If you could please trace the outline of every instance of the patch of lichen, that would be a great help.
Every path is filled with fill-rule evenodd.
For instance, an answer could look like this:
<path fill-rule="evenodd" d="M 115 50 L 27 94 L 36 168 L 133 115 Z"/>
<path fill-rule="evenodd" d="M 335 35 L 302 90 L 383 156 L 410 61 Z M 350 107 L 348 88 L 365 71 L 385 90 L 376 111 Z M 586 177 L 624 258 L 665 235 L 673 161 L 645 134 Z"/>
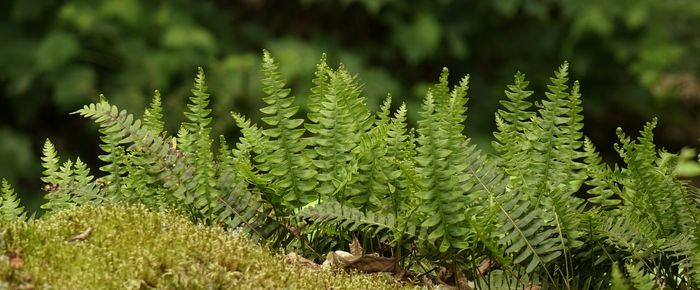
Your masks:
<path fill-rule="evenodd" d="M 97 207 L 88 206 L 60 211 L 41 219 L 10 224 L 0 240 L 0 266 L 0 289 L 32 285 L 38 289 L 259 289 L 329 289 L 394 289 L 402 286 L 382 276 L 356 275 L 326 271 L 314 271 L 296 266 L 286 265 L 283 257 L 274 254 L 242 237 L 229 233 L 217 228 L 194 224 L 173 212 L 152 212 L 141 206 L 109 205 Z M 72 242 L 67 241 L 85 232 L 90 227 L 94 229 L 87 238 Z"/>

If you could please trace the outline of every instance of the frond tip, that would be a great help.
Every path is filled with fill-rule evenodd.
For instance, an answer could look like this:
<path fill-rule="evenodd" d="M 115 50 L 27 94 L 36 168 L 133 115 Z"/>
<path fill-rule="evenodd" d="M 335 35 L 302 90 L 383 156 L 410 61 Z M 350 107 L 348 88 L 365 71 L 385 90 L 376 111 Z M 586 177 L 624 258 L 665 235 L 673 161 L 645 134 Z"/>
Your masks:
<path fill-rule="evenodd" d="M 20 205 L 19 199 L 10 184 L 7 180 L 3 178 L 1 183 L 0 194 L 0 222 L 11 222 L 19 220 L 24 220 L 26 215 L 24 211 L 24 207 Z"/>

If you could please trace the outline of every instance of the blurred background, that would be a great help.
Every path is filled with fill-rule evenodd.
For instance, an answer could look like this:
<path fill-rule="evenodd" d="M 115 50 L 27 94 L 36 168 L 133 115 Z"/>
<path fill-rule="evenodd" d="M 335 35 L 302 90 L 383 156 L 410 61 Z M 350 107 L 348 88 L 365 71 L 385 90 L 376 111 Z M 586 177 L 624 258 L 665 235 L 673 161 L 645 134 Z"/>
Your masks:
<path fill-rule="evenodd" d="M 181 119 L 197 66 L 205 67 L 215 116 L 215 134 L 237 135 L 228 111 L 239 111 L 256 119 L 260 105 L 259 64 L 263 47 L 273 52 L 300 103 L 307 97 L 311 77 L 322 52 L 327 52 L 331 66 L 343 63 L 360 78 L 368 104 L 375 110 L 388 92 L 394 96 L 394 106 L 406 101 L 414 118 L 427 86 L 436 80 L 442 67 L 449 67 L 454 83 L 465 74 L 471 74 L 470 105 L 467 133 L 487 151 L 494 125 L 493 117 L 504 90 L 518 69 L 526 74 L 539 99 L 552 73 L 565 59 L 571 63 L 571 78 L 581 80 L 586 125 L 585 130 L 609 161 L 614 161 L 615 128 L 621 126 L 633 136 L 645 122 L 657 115 L 660 125 L 655 131 L 658 145 L 674 153 L 685 146 L 697 148 L 700 128 L 700 0 L 589 0 L 508 0 L 486 1 L 412 0 L 299 0 L 277 1 L 255 0 L 230 1 L 132 0 L 4 0 L 0 2 L 0 175 L 12 182 L 32 211 L 36 209 L 43 193 L 40 188 L 40 150 L 46 137 L 52 139 L 63 158 L 79 156 L 95 169 L 100 165 L 97 129 L 90 121 L 68 114 L 103 94 L 113 103 L 139 116 L 156 88 L 161 91 L 171 134 Z"/>

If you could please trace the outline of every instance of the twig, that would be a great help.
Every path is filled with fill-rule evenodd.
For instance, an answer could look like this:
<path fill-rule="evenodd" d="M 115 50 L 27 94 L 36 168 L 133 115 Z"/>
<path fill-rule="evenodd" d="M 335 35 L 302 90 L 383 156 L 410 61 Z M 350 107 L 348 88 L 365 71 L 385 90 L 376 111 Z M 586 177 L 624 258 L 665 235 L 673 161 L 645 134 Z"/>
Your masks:
<path fill-rule="evenodd" d="M 93 231 L 94 230 L 93 227 L 89 226 L 85 231 L 79 234 L 68 239 L 67 242 L 72 244 L 73 243 L 80 241 L 82 241 L 88 239 Z"/>

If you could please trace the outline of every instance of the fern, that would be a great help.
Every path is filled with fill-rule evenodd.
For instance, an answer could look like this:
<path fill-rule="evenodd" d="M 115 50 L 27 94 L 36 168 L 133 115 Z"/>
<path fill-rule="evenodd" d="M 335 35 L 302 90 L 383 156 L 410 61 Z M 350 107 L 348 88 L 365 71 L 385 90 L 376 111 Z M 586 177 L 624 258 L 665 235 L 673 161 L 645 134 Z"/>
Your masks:
<path fill-rule="evenodd" d="M 144 127 L 148 128 L 155 132 L 164 132 L 165 125 L 163 121 L 162 107 L 160 91 L 156 90 L 155 91 L 149 108 L 145 110 L 143 119 Z"/>
<path fill-rule="evenodd" d="M 263 76 L 263 90 L 268 96 L 262 99 L 268 105 L 260 110 L 267 116 L 261 119 L 271 127 L 263 130 L 263 134 L 269 138 L 269 142 L 263 148 L 263 152 L 257 156 L 258 168 L 271 176 L 272 181 L 278 189 L 285 192 L 281 202 L 293 208 L 298 208 L 314 199 L 313 191 L 318 183 L 315 179 L 316 171 L 311 168 L 313 154 L 307 148 L 307 142 L 302 137 L 306 131 L 302 126 L 304 120 L 291 118 L 298 112 L 298 107 L 294 105 L 294 98 L 289 96 L 290 90 L 285 88 L 285 82 L 281 77 L 277 65 L 268 52 L 264 51 L 262 72 Z"/>
<path fill-rule="evenodd" d="M 41 180 L 47 185 L 44 187 L 49 189 L 55 187 L 59 183 L 59 179 L 56 178 L 58 170 L 59 172 L 60 160 L 58 154 L 53 144 L 47 139 L 44 144 L 42 151 L 43 155 L 41 158 L 42 162 L 42 166 L 44 169 Z"/>
<path fill-rule="evenodd" d="M 160 187 L 157 174 L 153 174 L 150 169 L 153 165 L 153 161 L 151 160 L 140 151 L 127 151 L 127 156 L 125 164 L 125 168 L 128 173 L 128 178 L 124 178 L 123 183 L 122 197 L 125 201 L 134 202 L 139 202 L 151 206 L 159 207 L 164 203 L 163 199 L 154 188 Z M 164 126 L 161 103 L 161 95 L 156 89 L 150 107 L 144 111 L 143 125 L 144 129 L 149 129 L 157 136 L 153 138 L 165 138 Z"/>
<path fill-rule="evenodd" d="M 1 183 L 0 192 L 0 222 L 5 223 L 13 222 L 18 220 L 22 221 L 26 219 L 26 214 L 23 206 L 21 206 L 16 194 L 10 184 L 7 180 L 3 178 Z"/>
<path fill-rule="evenodd" d="M 494 134 L 496 139 L 492 144 L 494 148 L 499 154 L 500 163 L 504 170 L 509 176 L 514 187 L 519 187 L 524 185 L 528 180 L 520 173 L 527 170 L 527 150 L 530 145 L 526 138 L 525 131 L 528 126 L 528 121 L 535 116 L 535 112 L 527 111 L 534 105 L 526 99 L 532 95 L 533 91 L 526 90 L 529 83 L 525 79 L 525 75 L 519 72 L 515 76 L 515 83 L 509 86 L 505 93 L 507 99 L 500 102 L 504 109 L 499 109 L 496 115 L 496 122 L 498 130 Z M 511 146 L 513 144 L 521 144 L 522 147 Z"/>
<path fill-rule="evenodd" d="M 566 63 L 557 70 L 544 100 L 535 106 L 539 108 L 536 113 L 528 110 L 532 105 L 526 99 L 533 93 L 527 90 L 527 83 L 521 73 L 515 74 L 515 82 L 506 93 L 507 100 L 501 102 L 505 108 L 497 113 L 496 119 L 498 130 L 494 135 L 496 139 L 492 146 L 500 153 L 499 163 L 508 176 L 508 192 L 499 206 L 504 215 L 501 219 L 501 244 L 506 247 L 506 252 L 514 255 L 513 264 L 525 263 L 525 272 L 531 273 L 538 265 L 542 265 L 548 281 L 554 282 L 555 277 L 547 268 L 547 263 L 554 262 L 556 257 L 563 256 L 563 264 L 556 267 L 563 277 L 564 284 L 568 287 L 573 273 L 572 251 L 583 245 L 583 232 L 579 229 L 583 218 L 581 213 L 582 203 L 574 194 L 586 177 L 582 160 L 585 155 L 583 151 L 582 120 L 578 83 L 567 93 L 568 65 Z"/>
<path fill-rule="evenodd" d="M 666 177 L 661 168 L 656 164 L 658 157 L 653 141 L 652 131 L 656 123 L 655 119 L 644 127 L 637 142 L 633 142 L 619 129 L 620 144 L 616 144 L 616 149 L 629 167 L 622 170 L 624 191 L 621 195 L 624 201 L 626 209 L 632 214 L 651 221 L 659 228 L 661 236 L 676 234 L 694 228 L 694 223 L 688 210 L 687 195 L 685 188 L 671 178 Z"/>
<path fill-rule="evenodd" d="M 389 194 L 394 215 L 398 216 L 399 212 L 403 212 L 414 207 L 412 198 L 418 189 L 410 180 L 412 176 L 416 176 L 415 169 L 415 133 L 412 129 L 407 131 L 407 112 L 406 105 L 402 104 L 390 120 L 387 128 L 386 139 L 387 150 L 385 154 L 385 159 L 381 162 L 391 164 L 385 168 L 385 173 L 388 179 Z M 404 172 L 403 168 L 410 172 Z"/>
<path fill-rule="evenodd" d="M 677 156 L 656 149 L 653 143 L 655 120 L 646 125 L 636 140 L 618 131 L 620 141 L 615 147 L 625 164 L 605 165 L 592 142 L 583 136 L 581 96 L 578 81 L 569 86 L 566 62 L 555 73 L 542 101 L 533 103 L 524 74 L 517 72 L 496 115 L 495 156 L 484 153 L 464 134 L 468 97 L 468 76 L 451 88 L 446 68 L 424 98 L 417 128 L 409 128 L 405 103 L 393 111 L 390 95 L 375 115 L 368 110 L 356 79 L 344 66 L 329 68 L 324 54 L 315 72 L 305 120 L 297 116 L 299 110 L 272 56 L 264 50 L 262 67 L 264 103 L 260 125 L 238 113 L 230 113 L 242 136 L 232 145 L 221 135 L 216 148 L 212 139 L 210 99 L 203 70 L 199 69 L 185 116 L 176 136 L 168 136 L 163 120 L 162 99 L 157 90 L 141 121 L 103 99 L 74 113 L 94 120 L 99 125 L 104 175 L 95 179 L 81 159 L 61 161 L 54 146 L 47 139 L 43 149 L 42 163 L 47 202 L 41 207 L 52 210 L 104 202 L 143 203 L 154 208 L 175 208 L 197 221 L 229 228 L 259 241 L 320 257 L 319 250 L 336 250 L 355 236 L 362 240 L 364 249 L 377 249 L 394 256 L 410 271 L 420 272 L 436 266 L 462 273 L 481 287 L 507 288 L 530 287 L 580 289 L 649 289 L 663 285 L 675 289 L 700 288 L 699 238 L 697 188 L 676 178 Z M 2 182 L 0 205 L 3 222 L 26 217 L 10 185 Z M 489 269 L 488 277 L 476 277 L 474 269 L 486 259 L 500 263 L 500 269 Z"/>
<path fill-rule="evenodd" d="M 501 211 L 502 226 L 499 231 L 503 236 L 499 242 L 506 247 L 505 253 L 514 255 L 512 263 L 525 265 L 525 271 L 528 273 L 532 272 L 537 267 L 541 265 L 545 265 L 561 255 L 561 241 L 555 237 L 557 236 L 557 228 L 547 224 L 546 221 L 539 217 L 544 214 L 536 207 L 527 201 L 522 201 L 523 198 L 520 193 L 511 193 L 504 196 L 502 203 L 499 207 Z M 552 274 L 545 270 L 550 280 L 553 280 Z"/>
<path fill-rule="evenodd" d="M 89 176 L 89 170 L 86 165 L 78 158 L 75 163 L 69 160 L 63 163 L 60 167 L 57 172 L 53 172 L 52 176 L 46 178 L 55 180 L 57 184 L 48 184 L 48 191 L 44 198 L 48 201 L 41 206 L 46 209 L 54 210 L 73 207 L 76 205 L 85 204 L 93 202 L 99 203 L 105 201 L 104 197 L 100 195 L 100 189 L 93 181 L 93 176 Z"/>
<path fill-rule="evenodd" d="M 364 105 L 364 100 L 360 95 L 359 86 L 355 83 L 355 79 L 342 66 L 335 72 L 326 71 L 325 67 L 321 65 L 319 74 L 326 73 L 330 75 L 326 78 L 319 76 L 316 80 L 321 81 L 327 78 L 327 84 L 317 83 L 317 91 L 321 92 L 327 88 L 327 92 L 321 98 L 320 102 L 322 106 L 314 117 L 308 117 L 314 124 L 306 127 L 314 135 L 315 143 L 314 151 L 318 156 L 313 162 L 318 173 L 315 177 L 319 183 L 317 190 L 319 200 L 330 197 L 342 203 L 345 199 L 345 186 L 353 174 L 356 158 L 352 152 L 359 144 L 361 136 L 369 131 L 372 121 L 370 113 Z M 317 121 L 312 120 L 318 115 Z"/>
<path fill-rule="evenodd" d="M 127 172 L 125 167 L 127 162 L 127 157 L 124 149 L 119 143 L 124 136 L 122 132 L 117 132 L 111 131 L 107 128 L 101 128 L 99 131 L 101 134 L 100 140 L 102 141 L 99 148 L 106 153 L 101 155 L 98 158 L 106 164 L 99 169 L 108 175 L 101 177 L 102 184 L 105 184 L 106 190 L 114 193 L 117 195 L 121 194 L 123 185 L 123 177 Z M 104 99 L 102 95 L 99 98 Z"/>
<path fill-rule="evenodd" d="M 612 268 L 611 274 L 612 290 L 628 290 L 630 289 L 628 283 L 623 274 L 620 270 L 617 264 L 615 263 Z"/>
<path fill-rule="evenodd" d="M 421 224 L 428 234 L 426 238 L 430 243 L 438 241 L 439 252 L 445 252 L 451 249 L 464 249 L 470 246 L 468 236 L 472 234 L 466 226 L 466 219 L 465 204 L 469 203 L 469 197 L 476 198 L 469 192 L 473 184 L 470 180 L 467 170 L 471 153 L 468 148 L 468 141 L 462 133 L 467 101 L 466 95 L 468 78 L 464 78 L 459 85 L 450 92 L 447 86 L 448 70 L 444 69 L 439 81 L 428 94 L 423 104 L 422 119 L 419 123 L 419 134 L 416 160 L 417 164 L 416 169 L 421 181 L 421 187 L 416 195 L 422 200 L 421 205 L 418 209 L 419 217 L 425 217 Z"/>
<path fill-rule="evenodd" d="M 618 172 L 612 171 L 607 165 L 603 164 L 601 159 L 597 152 L 592 142 L 586 138 L 584 142 L 584 147 L 586 155 L 586 159 L 585 159 L 587 174 L 590 178 L 586 182 L 586 184 L 593 187 L 587 192 L 594 196 L 588 199 L 589 202 L 606 207 L 613 207 L 621 203 L 618 197 L 622 194 L 621 193 L 617 179 Z"/>
<path fill-rule="evenodd" d="M 641 265 L 637 264 L 626 264 L 625 267 L 629 275 L 630 281 L 635 289 L 659 289 L 659 285 L 656 283 L 654 275 L 649 273 L 645 273 L 642 269 Z"/>
<path fill-rule="evenodd" d="M 42 165 L 44 168 L 42 179 L 45 183 L 44 190 L 48 193 L 44 196 L 48 201 L 40 206 L 45 209 L 52 209 L 54 210 L 91 202 L 103 202 L 105 199 L 101 194 L 101 187 L 106 185 L 103 183 L 97 184 L 93 176 L 89 175 L 89 170 L 86 165 L 78 158 L 75 162 L 68 160 L 61 164 L 56 150 L 53 144 L 47 139 L 45 142 L 43 149 Z"/>
<path fill-rule="evenodd" d="M 193 199 L 194 206 L 206 211 L 206 207 L 211 206 L 216 207 L 220 193 L 215 186 L 215 179 L 216 173 L 214 167 L 214 161 L 212 149 L 213 141 L 211 135 L 211 129 L 209 126 L 211 122 L 211 111 L 208 107 L 210 101 L 205 82 L 205 77 L 203 69 L 199 67 L 194 87 L 192 91 L 193 97 L 190 99 L 191 103 L 187 105 L 189 112 L 185 112 L 185 116 L 190 121 L 183 123 L 180 130 L 184 135 L 178 138 L 179 144 L 182 151 L 192 157 L 185 160 L 189 166 L 194 166 L 194 171 L 192 177 L 196 185 L 193 189 L 194 193 L 187 196 Z M 208 214 L 202 211 L 203 216 Z"/>
<path fill-rule="evenodd" d="M 342 226 L 344 230 L 351 231 L 361 230 L 370 236 L 379 238 L 380 240 L 391 241 L 392 235 L 392 231 L 398 228 L 395 217 L 389 214 L 380 216 L 372 213 L 363 213 L 356 209 L 344 207 L 339 203 L 335 202 L 328 202 L 316 206 L 304 208 L 300 213 L 301 216 L 309 219 L 320 225 L 326 224 Z"/>

